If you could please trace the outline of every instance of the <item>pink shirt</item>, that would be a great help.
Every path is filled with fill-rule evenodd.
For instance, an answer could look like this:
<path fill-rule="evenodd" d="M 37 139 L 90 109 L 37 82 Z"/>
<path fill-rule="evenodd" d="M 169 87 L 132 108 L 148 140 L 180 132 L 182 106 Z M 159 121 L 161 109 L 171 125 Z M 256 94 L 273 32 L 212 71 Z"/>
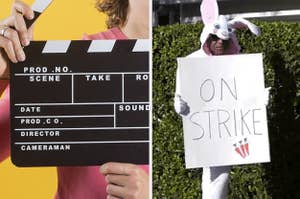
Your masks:
<path fill-rule="evenodd" d="M 94 34 L 90 35 L 85 34 L 83 37 L 84 40 L 97 40 L 114 39 L 128 39 L 128 37 L 118 28 L 114 28 L 107 30 L 107 31 Z"/>
<path fill-rule="evenodd" d="M 0 162 L 4 160 L 9 156 L 10 152 L 10 142 L 9 138 L 10 122 L 10 111 L 9 90 L 9 81 L 5 80 L 0 80 Z"/>
<path fill-rule="evenodd" d="M 104 176 L 99 172 L 99 166 L 90 166 L 88 167 L 57 167 L 58 181 L 58 188 L 54 199 L 97 199 L 106 198 L 106 184 Z M 5 88 L 4 94 L 0 100 L 0 161 L 4 160 L 10 154 L 9 133 L 10 126 L 9 103 L 9 85 L 8 81 L 0 81 L 0 97 Z M 113 28 L 106 31 L 91 35 L 84 35 L 83 39 L 87 40 L 104 39 L 128 39 L 125 34 L 121 32 L 119 28 Z M 148 173 L 149 171 L 149 165 L 143 165 L 140 167 Z M 98 155 L 101 156 L 101 153 Z"/>

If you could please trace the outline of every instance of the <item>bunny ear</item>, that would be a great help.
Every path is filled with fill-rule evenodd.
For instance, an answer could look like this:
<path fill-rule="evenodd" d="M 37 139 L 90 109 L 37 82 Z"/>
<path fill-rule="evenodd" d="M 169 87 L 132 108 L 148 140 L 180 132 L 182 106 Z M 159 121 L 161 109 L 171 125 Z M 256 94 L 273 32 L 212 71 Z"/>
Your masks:
<path fill-rule="evenodd" d="M 216 0 L 202 0 L 202 3 L 200 8 L 202 20 L 203 20 L 204 24 L 210 24 L 214 22 L 218 17 L 219 13 L 219 10 L 218 5 Z"/>
<path fill-rule="evenodd" d="M 260 28 L 258 27 L 254 24 L 249 21 L 239 17 L 237 17 L 233 19 L 228 22 L 229 26 L 230 24 L 232 28 L 239 29 L 248 29 L 254 34 L 257 36 L 260 36 L 261 34 Z"/>

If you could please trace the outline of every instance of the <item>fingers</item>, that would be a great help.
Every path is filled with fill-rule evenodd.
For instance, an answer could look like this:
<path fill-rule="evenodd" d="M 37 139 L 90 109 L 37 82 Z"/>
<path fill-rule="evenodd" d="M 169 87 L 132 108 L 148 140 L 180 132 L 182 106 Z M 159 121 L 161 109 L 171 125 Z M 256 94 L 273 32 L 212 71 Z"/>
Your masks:
<path fill-rule="evenodd" d="M 14 1 L 12 8 L 12 15 L 5 19 L 0 22 L 0 30 L 5 29 L 5 34 L 0 36 L 0 48 L 3 48 L 9 59 L 14 63 L 16 63 L 20 61 L 24 61 L 26 57 L 22 46 L 28 46 L 33 36 L 33 32 L 32 29 L 27 30 L 26 24 L 24 18 L 31 19 L 34 17 L 34 13 L 30 6 L 20 1 Z"/>
<path fill-rule="evenodd" d="M 106 191 L 111 198 L 115 197 L 125 199 L 148 199 L 148 194 L 149 178 L 147 173 L 142 169 L 136 165 L 132 164 L 122 163 L 115 163 L 114 162 L 103 164 L 99 171 L 105 175 L 106 175 L 106 182 L 108 183 Z"/>
<path fill-rule="evenodd" d="M 140 189 L 134 189 L 126 187 L 118 186 L 119 185 L 108 184 L 106 190 L 109 196 L 110 195 L 112 197 L 126 199 L 145 199 L 149 197 L 145 197 L 142 192 L 144 190 Z"/>
<path fill-rule="evenodd" d="M 106 190 L 107 194 L 108 192 L 108 195 L 114 196 L 112 197 L 120 197 L 124 196 L 125 188 L 117 185 L 109 184 L 108 183 Z"/>
<path fill-rule="evenodd" d="M 123 198 L 112 196 L 113 195 L 109 195 L 108 194 L 107 199 L 121 199 Z"/>
<path fill-rule="evenodd" d="M 108 174 L 105 178 L 106 182 L 110 184 L 113 184 L 121 186 L 125 186 L 129 179 L 128 180 L 128 176 L 122 175 L 118 175 Z"/>
<path fill-rule="evenodd" d="M 12 41 L 4 37 L 0 37 L 0 47 L 4 49 L 5 53 L 6 53 L 8 58 L 14 63 L 17 63 L 18 61 L 16 57 L 16 56 L 13 45 Z"/>
<path fill-rule="evenodd" d="M 4 40 L 2 41 L 6 42 L 4 45 L 5 52 L 9 53 L 8 56 L 9 58 L 13 57 L 13 59 L 10 59 L 14 62 L 15 60 L 20 61 L 24 61 L 25 59 L 25 54 L 23 50 L 22 45 L 21 45 L 18 32 L 10 28 L 9 28 L 5 31 Z M 13 54 L 11 51 L 11 45 L 14 48 L 12 48 L 14 52 Z M 8 51 L 6 50 L 7 48 L 8 50 Z M 3 47 L 1 44 L 0 46 L 2 46 Z"/>
<path fill-rule="evenodd" d="M 24 61 L 26 57 L 22 46 L 28 46 L 33 36 L 32 28 L 28 30 L 26 26 L 25 19 L 29 20 L 34 18 L 34 14 L 33 10 L 29 6 L 24 3 L 20 1 L 14 1 L 12 8 L 12 15 L 0 21 L 0 28 L 1 32 L 0 39 L 0 78 L 6 77 L 9 72 L 9 65 L 8 58 L 11 62 L 16 63 L 20 61 Z"/>
<path fill-rule="evenodd" d="M 13 5 L 12 14 L 13 19 L 10 23 L 9 25 L 14 27 L 17 31 L 22 45 L 24 46 L 28 46 L 30 42 L 30 38 L 31 38 L 30 32 L 28 32 L 24 18 L 24 17 L 30 20 L 34 18 L 34 13 L 30 6 L 20 1 L 15 1 Z"/>
<path fill-rule="evenodd" d="M 13 4 L 12 9 L 12 13 L 13 15 L 17 13 L 18 13 L 22 15 L 24 15 L 24 17 L 30 20 L 34 18 L 34 13 L 30 6 L 20 1 L 16 0 Z"/>
<path fill-rule="evenodd" d="M 32 32 L 28 31 L 24 18 L 24 17 L 29 20 L 33 19 L 34 17 L 34 13 L 30 6 L 20 1 L 15 1 L 12 7 L 12 15 L 6 19 L 4 20 L 3 20 L 1 24 L 7 26 L 11 27 L 17 31 L 22 45 L 24 46 L 28 46 L 32 37 Z"/>
<path fill-rule="evenodd" d="M 28 46 L 30 42 L 30 36 L 27 28 L 26 25 L 23 15 L 19 13 L 16 13 L 15 16 L 15 22 L 14 26 L 18 33 L 20 39 L 19 39 L 22 45 L 24 46 Z"/>
<path fill-rule="evenodd" d="M 127 175 L 131 175 L 136 170 L 137 166 L 133 164 L 123 163 L 119 163 L 109 162 L 111 163 L 107 163 L 101 166 L 100 171 L 101 173 L 105 175 L 110 174 Z"/>

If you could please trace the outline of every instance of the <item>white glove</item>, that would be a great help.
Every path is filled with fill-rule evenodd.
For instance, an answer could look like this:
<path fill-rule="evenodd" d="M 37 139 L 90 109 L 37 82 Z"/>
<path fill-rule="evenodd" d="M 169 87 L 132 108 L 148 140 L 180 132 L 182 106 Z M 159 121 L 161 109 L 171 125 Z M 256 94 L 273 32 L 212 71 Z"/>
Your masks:
<path fill-rule="evenodd" d="M 176 112 L 181 115 L 184 116 L 188 115 L 190 111 L 190 109 L 187 103 L 187 102 L 184 101 L 181 97 L 181 96 L 176 94 L 174 98 L 174 107 Z"/>

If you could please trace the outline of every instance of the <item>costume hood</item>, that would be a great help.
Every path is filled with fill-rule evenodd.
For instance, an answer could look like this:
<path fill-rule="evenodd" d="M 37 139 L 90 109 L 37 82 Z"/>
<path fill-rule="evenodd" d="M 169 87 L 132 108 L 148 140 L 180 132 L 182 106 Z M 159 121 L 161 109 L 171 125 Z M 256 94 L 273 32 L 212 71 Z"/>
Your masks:
<path fill-rule="evenodd" d="M 235 34 L 236 30 L 248 29 L 257 36 L 261 34 L 259 27 L 250 22 L 249 21 L 239 17 L 229 20 L 224 16 L 219 14 L 219 10 L 218 5 L 216 0 L 203 0 L 200 8 L 201 14 L 202 19 L 204 24 L 204 27 L 200 37 L 201 44 L 201 48 L 204 52 L 209 53 L 207 42 L 211 35 L 215 35 L 219 38 L 225 40 L 229 40 L 229 45 L 228 50 L 225 54 L 236 54 L 240 52 L 240 47 Z"/>

